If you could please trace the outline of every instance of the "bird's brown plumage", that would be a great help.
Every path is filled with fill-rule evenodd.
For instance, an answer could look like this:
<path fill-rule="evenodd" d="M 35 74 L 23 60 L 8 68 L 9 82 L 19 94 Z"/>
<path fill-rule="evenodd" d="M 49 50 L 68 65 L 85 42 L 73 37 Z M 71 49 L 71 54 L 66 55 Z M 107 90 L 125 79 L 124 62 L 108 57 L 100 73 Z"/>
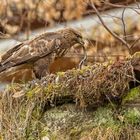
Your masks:
<path fill-rule="evenodd" d="M 45 33 L 37 37 L 30 41 L 24 42 L 16 46 L 9 50 L 2 56 L 0 64 L 0 72 L 1 72 L 12 67 L 28 63 L 33 65 L 34 67 L 34 71 L 37 77 L 40 78 L 45 75 L 48 69 L 48 66 L 53 62 L 56 57 L 62 57 L 66 53 L 68 49 L 78 43 L 81 44 L 83 43 L 81 34 L 77 31 L 71 28 L 65 28 L 67 29 L 60 30 L 56 32 L 53 32 Z"/>

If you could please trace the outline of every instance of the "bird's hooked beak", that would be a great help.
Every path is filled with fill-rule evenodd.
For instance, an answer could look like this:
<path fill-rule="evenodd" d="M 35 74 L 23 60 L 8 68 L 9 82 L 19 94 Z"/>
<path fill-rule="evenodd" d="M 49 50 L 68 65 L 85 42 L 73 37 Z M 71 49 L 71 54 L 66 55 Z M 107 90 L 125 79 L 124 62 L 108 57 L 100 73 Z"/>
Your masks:
<path fill-rule="evenodd" d="M 84 46 L 85 42 L 84 42 L 83 38 L 79 37 L 78 39 L 78 43 L 83 46 Z"/>

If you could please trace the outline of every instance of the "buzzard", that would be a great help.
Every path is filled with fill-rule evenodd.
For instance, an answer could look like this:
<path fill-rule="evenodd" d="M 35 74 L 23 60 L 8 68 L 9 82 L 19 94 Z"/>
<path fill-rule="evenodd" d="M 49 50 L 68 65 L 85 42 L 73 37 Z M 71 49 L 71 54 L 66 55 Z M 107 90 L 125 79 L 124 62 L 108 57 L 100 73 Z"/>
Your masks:
<path fill-rule="evenodd" d="M 55 58 L 64 56 L 69 49 L 73 46 L 77 44 L 84 46 L 84 42 L 82 36 L 79 32 L 72 28 L 64 28 L 66 29 L 59 30 L 55 32 L 51 32 L 45 33 L 29 41 L 24 42 L 16 46 L 9 50 L 2 56 L 0 64 L 0 72 L 1 72 L 8 69 L 12 67 L 18 66 L 24 64 L 31 64 L 33 67 L 33 71 L 35 74 L 36 78 L 40 78 L 46 75 L 47 72 L 48 74 L 48 69 L 49 65 L 53 62 Z"/>

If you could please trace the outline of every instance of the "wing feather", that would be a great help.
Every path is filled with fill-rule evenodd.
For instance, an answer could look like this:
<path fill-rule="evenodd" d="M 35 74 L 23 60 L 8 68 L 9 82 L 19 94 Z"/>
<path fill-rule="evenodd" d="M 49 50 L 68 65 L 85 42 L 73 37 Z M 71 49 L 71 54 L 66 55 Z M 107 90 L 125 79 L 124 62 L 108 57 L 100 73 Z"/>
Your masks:
<path fill-rule="evenodd" d="M 10 57 L 13 53 L 13 52 L 18 51 L 23 43 L 21 43 L 17 45 L 7 51 L 6 53 L 2 55 L 1 62 L 3 62 Z"/>
<path fill-rule="evenodd" d="M 0 69 L 0 72 L 10 67 L 16 66 L 22 64 L 29 63 L 33 63 L 39 59 L 44 57 L 52 53 L 55 49 L 57 41 L 55 40 L 58 40 L 60 36 L 60 34 L 54 33 L 48 33 L 41 35 L 34 39 L 29 42 L 22 43 L 16 46 L 5 53 L 2 57 Z"/>

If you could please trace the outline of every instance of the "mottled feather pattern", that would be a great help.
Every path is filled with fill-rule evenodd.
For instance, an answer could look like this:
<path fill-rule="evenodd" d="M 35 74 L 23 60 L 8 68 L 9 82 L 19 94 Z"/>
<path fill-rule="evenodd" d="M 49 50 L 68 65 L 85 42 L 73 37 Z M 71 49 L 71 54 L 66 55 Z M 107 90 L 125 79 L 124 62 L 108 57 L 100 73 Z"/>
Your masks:
<path fill-rule="evenodd" d="M 47 70 L 48 72 L 48 66 L 53 62 L 56 57 L 60 57 L 64 56 L 69 49 L 74 45 L 78 43 L 80 44 L 79 39 L 81 42 L 82 38 L 82 37 L 80 33 L 73 29 L 69 28 L 67 29 L 65 29 L 54 32 L 45 33 L 29 41 L 24 42 L 14 47 L 6 52 L 2 57 L 2 59 L 0 63 L 0 72 L 1 72 L 9 68 L 23 64 L 29 63 L 33 65 L 34 65 L 34 69 L 35 73 L 38 73 L 35 75 L 39 75 L 39 78 L 45 75 L 40 73 L 47 73 L 43 71 Z"/>

